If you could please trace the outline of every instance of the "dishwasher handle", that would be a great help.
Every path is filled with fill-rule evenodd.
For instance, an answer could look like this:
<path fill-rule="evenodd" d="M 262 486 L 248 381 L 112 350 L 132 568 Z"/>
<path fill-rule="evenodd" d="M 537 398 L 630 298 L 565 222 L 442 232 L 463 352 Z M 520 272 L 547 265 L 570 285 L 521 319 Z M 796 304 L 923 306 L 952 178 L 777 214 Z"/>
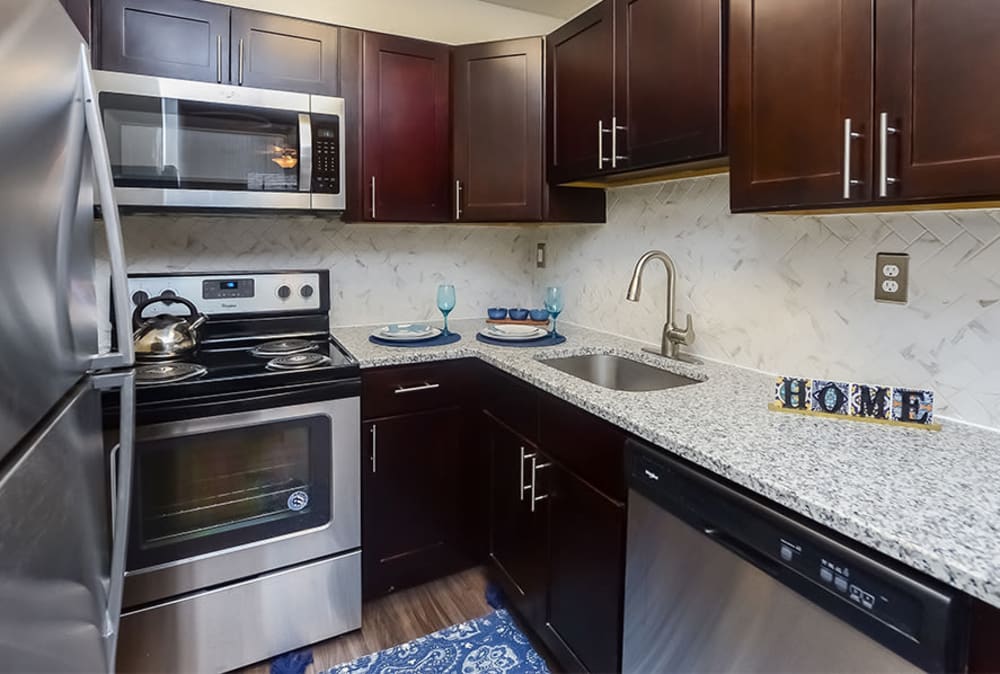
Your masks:
<path fill-rule="evenodd" d="M 701 531 L 712 540 L 734 554 L 776 579 L 780 579 L 782 572 L 782 567 L 770 557 L 762 554 L 752 547 L 745 544 L 736 538 L 719 529 L 709 526 L 704 526 Z"/>

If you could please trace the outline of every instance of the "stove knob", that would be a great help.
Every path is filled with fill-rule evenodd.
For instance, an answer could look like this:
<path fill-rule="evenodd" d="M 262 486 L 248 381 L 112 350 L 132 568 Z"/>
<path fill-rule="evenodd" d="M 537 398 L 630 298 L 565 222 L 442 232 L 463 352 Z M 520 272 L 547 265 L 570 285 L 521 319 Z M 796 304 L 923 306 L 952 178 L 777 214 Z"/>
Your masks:
<path fill-rule="evenodd" d="M 288 285 L 283 285 L 278 288 L 277 294 L 279 298 L 284 299 L 288 299 L 291 294 L 291 289 Z"/>
<path fill-rule="evenodd" d="M 170 289 L 164 289 L 160 294 L 165 297 L 174 297 L 176 296 L 176 292 L 174 290 Z"/>
<path fill-rule="evenodd" d="M 307 284 L 301 287 L 300 293 L 303 298 L 310 298 L 314 294 L 314 290 L 312 286 Z"/>
<path fill-rule="evenodd" d="M 132 294 L 131 299 L 134 305 L 137 306 L 149 299 L 149 294 L 144 291 L 140 290 Z"/>

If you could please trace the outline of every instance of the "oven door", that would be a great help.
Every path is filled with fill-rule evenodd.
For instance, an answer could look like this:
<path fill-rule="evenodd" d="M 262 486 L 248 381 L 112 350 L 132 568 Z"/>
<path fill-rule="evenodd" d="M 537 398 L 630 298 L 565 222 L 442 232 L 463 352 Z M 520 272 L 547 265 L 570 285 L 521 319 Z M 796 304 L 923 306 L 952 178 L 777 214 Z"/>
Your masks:
<path fill-rule="evenodd" d="M 142 426 L 136 430 L 136 452 L 124 605 L 130 607 L 348 551 L 360 547 L 360 405 L 357 397 Z"/>
<path fill-rule="evenodd" d="M 343 100 L 303 94 L 161 78 L 133 74 L 99 71 L 94 74 L 119 205 L 124 207 L 241 208 L 266 209 L 344 209 L 342 185 Z"/>

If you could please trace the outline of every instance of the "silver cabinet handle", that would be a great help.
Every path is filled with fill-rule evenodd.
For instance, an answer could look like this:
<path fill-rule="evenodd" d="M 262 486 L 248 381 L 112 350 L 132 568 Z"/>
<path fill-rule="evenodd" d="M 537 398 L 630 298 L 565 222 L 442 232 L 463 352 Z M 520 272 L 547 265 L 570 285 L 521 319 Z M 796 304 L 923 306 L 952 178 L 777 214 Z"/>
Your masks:
<path fill-rule="evenodd" d="M 888 176 L 888 136 L 900 133 L 899 128 L 889 126 L 888 113 L 884 112 L 880 114 L 880 137 L 879 160 L 879 197 L 884 198 L 888 196 L 888 186 L 896 184 L 900 181 L 896 178 Z"/>
<path fill-rule="evenodd" d="M 374 175 L 373 175 L 370 182 L 371 194 L 371 207 L 370 211 L 372 220 L 376 220 L 376 179 Z"/>
<path fill-rule="evenodd" d="M 217 38 L 217 83 L 222 83 L 222 35 L 218 33 Z"/>
<path fill-rule="evenodd" d="M 299 128 L 299 192 L 310 192 L 312 185 L 312 167 L 313 163 L 312 140 L 311 115 L 306 113 L 302 113 L 298 114 Z"/>
<path fill-rule="evenodd" d="M 537 478 L 537 470 L 551 467 L 552 463 L 537 464 L 537 454 L 531 454 L 532 470 L 530 490 L 531 495 L 530 500 L 531 511 L 533 514 L 536 510 L 536 503 L 543 500 L 547 499 L 548 495 L 536 496 Z"/>
<path fill-rule="evenodd" d="M 847 117 L 844 121 L 844 154 L 843 177 L 843 199 L 851 199 L 851 187 L 863 184 L 863 181 L 851 178 L 852 166 L 852 144 L 854 140 L 862 138 L 863 134 L 852 130 L 852 119 Z"/>
<path fill-rule="evenodd" d="M 95 173 L 95 180 L 98 186 L 110 262 L 112 293 L 115 315 L 119 317 L 130 316 L 127 270 L 127 266 L 111 167 L 103 125 L 89 63 L 90 56 L 87 45 L 81 44 L 81 69 L 84 99 L 85 124 L 91 150 Z M 91 360 L 91 367 L 96 370 L 127 366 L 134 364 L 133 337 L 129 320 L 115 320 L 115 331 L 118 351 L 94 356 Z"/>
<path fill-rule="evenodd" d="M 436 383 L 425 383 L 421 385 L 410 387 L 397 387 L 393 393 L 397 395 L 424 391 L 436 389 L 440 387 L 440 384 Z"/>
<path fill-rule="evenodd" d="M 238 43 L 238 83 L 241 87 L 244 82 L 244 40 L 241 38 Z"/>
<path fill-rule="evenodd" d="M 613 116 L 612 121 L 611 138 L 612 136 L 611 161 L 612 168 L 617 168 L 617 162 L 620 160 L 626 160 L 628 156 L 620 155 L 618 153 L 618 145 L 617 140 L 619 131 L 625 131 L 626 127 L 617 124 L 617 118 Z"/>
<path fill-rule="evenodd" d="M 598 168 L 603 169 L 605 163 L 612 160 L 610 160 L 604 156 L 604 134 L 612 133 L 612 129 L 604 129 L 603 120 L 598 120 Z"/>
<path fill-rule="evenodd" d="M 372 446 L 371 460 L 372 472 L 374 475 L 377 471 L 377 428 L 376 424 L 372 424 L 371 430 Z"/>
<path fill-rule="evenodd" d="M 520 448 L 520 464 L 519 495 L 519 500 L 523 502 L 524 498 L 524 464 L 526 457 L 525 453 L 525 449 L 522 445 Z"/>
<path fill-rule="evenodd" d="M 660 478 L 659 475 L 647 469 L 644 469 L 644 473 L 647 478 L 658 482 Z"/>
<path fill-rule="evenodd" d="M 461 219 L 462 214 L 461 203 L 461 196 L 462 186 L 460 180 L 455 180 L 455 219 L 457 220 Z"/>
<path fill-rule="evenodd" d="M 532 486 L 525 483 L 524 467 L 525 461 L 530 459 L 534 462 L 536 455 L 535 453 L 525 453 L 525 448 L 521 447 L 520 479 L 519 498 L 522 502 L 524 499 L 524 493 L 531 490 Z"/>

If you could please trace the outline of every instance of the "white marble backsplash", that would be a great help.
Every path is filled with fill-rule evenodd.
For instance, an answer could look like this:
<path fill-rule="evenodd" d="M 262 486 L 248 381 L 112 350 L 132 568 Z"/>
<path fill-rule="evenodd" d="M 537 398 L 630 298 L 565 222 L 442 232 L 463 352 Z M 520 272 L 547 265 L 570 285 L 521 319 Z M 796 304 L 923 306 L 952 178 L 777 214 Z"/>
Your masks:
<path fill-rule="evenodd" d="M 939 414 L 1000 429 L 1000 211 L 976 210 L 963 211 L 815 216 L 775 215 L 733 215 L 729 210 L 728 176 L 723 175 L 609 190 L 609 223 L 601 226 L 550 226 L 532 234 L 548 244 L 548 267 L 535 273 L 536 295 L 548 284 L 562 284 L 566 294 L 565 319 L 582 325 L 658 344 L 664 317 L 665 272 L 656 261 L 646 269 L 640 303 L 628 303 L 624 298 L 634 264 L 644 251 L 658 247 L 672 256 L 679 271 L 677 322 L 691 312 L 698 338 L 692 350 L 710 358 L 771 372 L 935 389 Z M 903 307 L 873 301 L 875 252 L 906 252 L 911 255 L 910 302 Z"/>
<path fill-rule="evenodd" d="M 129 270 L 134 272 L 296 269 L 330 269 L 332 289 L 332 320 L 337 326 L 441 318 L 436 306 L 436 287 L 444 281 L 456 285 L 457 305 L 451 316 L 458 318 L 484 316 L 488 306 L 520 304 L 531 300 L 532 240 L 523 228 L 508 226 L 400 225 L 351 225 L 335 220 L 305 216 L 243 217 L 219 217 L 172 215 L 133 215 L 124 218 L 123 226 Z"/>

